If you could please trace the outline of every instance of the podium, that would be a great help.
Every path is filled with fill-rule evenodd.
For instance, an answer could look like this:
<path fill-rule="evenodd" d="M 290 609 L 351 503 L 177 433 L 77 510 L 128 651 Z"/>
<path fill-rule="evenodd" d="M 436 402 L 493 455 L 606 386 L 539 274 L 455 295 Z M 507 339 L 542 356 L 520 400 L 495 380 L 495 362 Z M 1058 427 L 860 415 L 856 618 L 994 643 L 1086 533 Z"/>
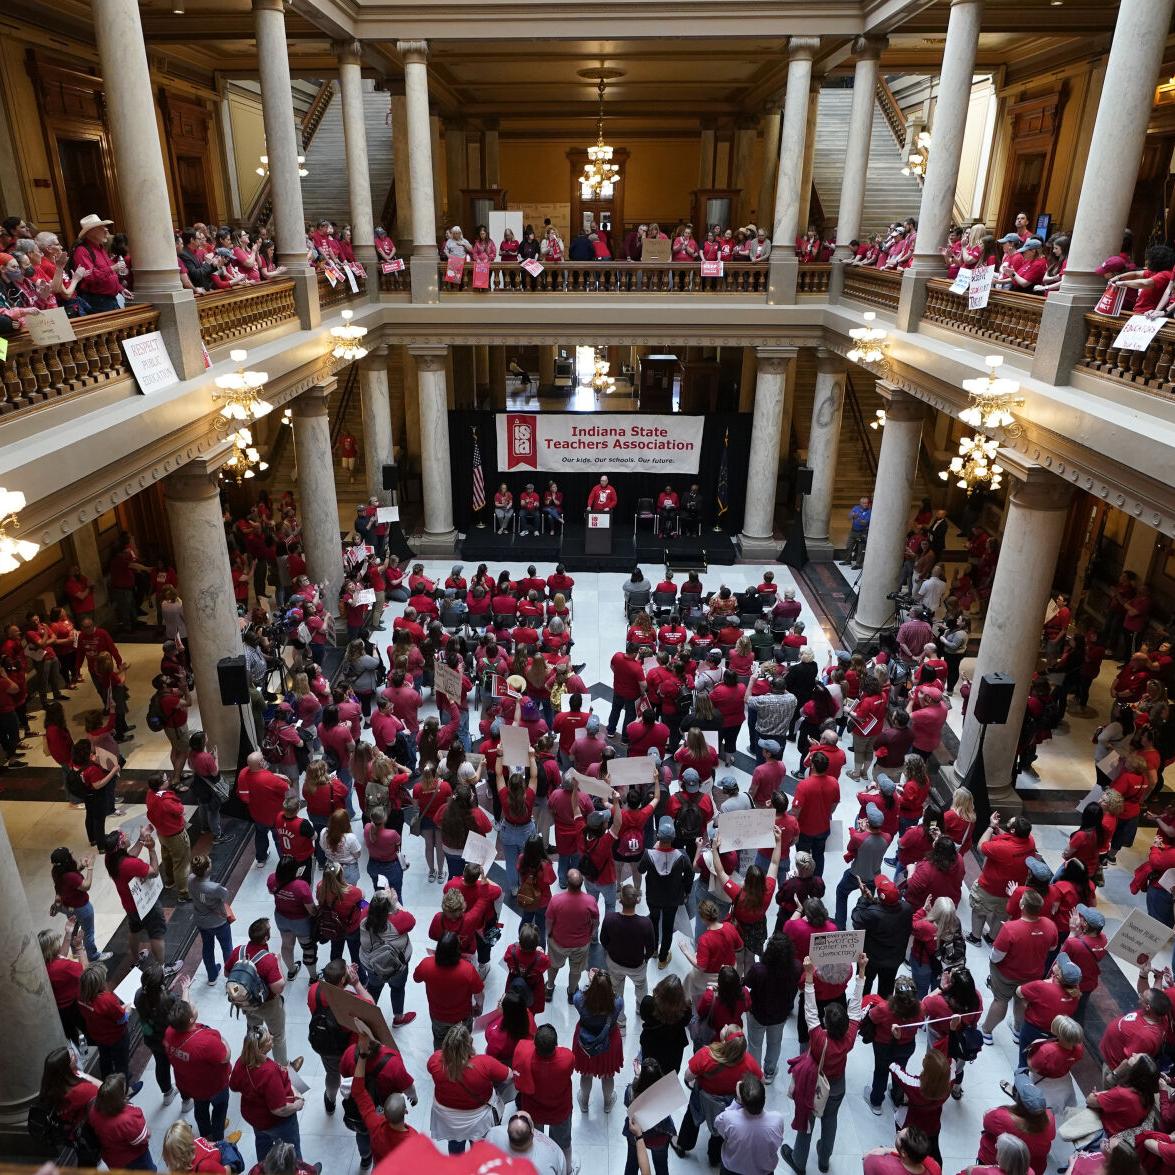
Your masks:
<path fill-rule="evenodd" d="M 592 555 L 610 555 L 612 551 L 612 539 L 611 514 L 607 512 L 598 512 L 588 511 L 586 515 L 585 554 Z"/>

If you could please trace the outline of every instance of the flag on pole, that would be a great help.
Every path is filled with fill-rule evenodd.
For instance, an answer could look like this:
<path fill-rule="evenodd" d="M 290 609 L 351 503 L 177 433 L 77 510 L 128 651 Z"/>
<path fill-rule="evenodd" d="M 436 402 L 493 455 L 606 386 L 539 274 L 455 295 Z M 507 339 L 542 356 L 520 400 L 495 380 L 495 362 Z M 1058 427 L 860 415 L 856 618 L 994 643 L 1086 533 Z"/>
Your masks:
<path fill-rule="evenodd" d="M 728 510 L 729 476 L 728 450 L 729 446 L 729 429 L 724 434 L 723 450 L 721 460 L 716 493 L 717 513 L 717 522 L 719 522 Z M 715 529 L 720 529 L 716 524 Z"/>
<path fill-rule="evenodd" d="M 486 504 L 484 471 L 477 429 L 472 429 L 474 440 L 472 459 L 472 508 L 475 513 L 482 510 Z"/>

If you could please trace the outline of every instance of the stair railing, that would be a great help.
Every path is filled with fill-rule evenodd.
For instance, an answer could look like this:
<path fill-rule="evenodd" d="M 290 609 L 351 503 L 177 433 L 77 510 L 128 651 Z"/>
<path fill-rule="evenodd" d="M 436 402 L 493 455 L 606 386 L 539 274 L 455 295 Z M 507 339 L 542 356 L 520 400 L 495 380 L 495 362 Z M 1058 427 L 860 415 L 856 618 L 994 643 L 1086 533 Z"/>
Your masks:
<path fill-rule="evenodd" d="M 330 441 L 333 452 L 343 431 L 350 402 L 358 385 L 359 377 L 359 370 L 358 363 L 352 363 L 347 369 L 347 373 L 342 385 L 337 401 L 334 417 L 331 424 Z"/>
<path fill-rule="evenodd" d="M 872 433 L 864 419 L 851 375 L 846 372 L 846 381 L 844 402 L 846 411 L 848 412 L 858 439 L 859 447 L 864 456 L 869 470 L 875 476 L 877 472 L 877 455 L 875 451 Z"/>
<path fill-rule="evenodd" d="M 884 76 L 879 76 L 876 91 L 877 100 L 887 124 L 893 136 L 899 152 L 904 152 L 906 140 L 906 118 Z"/>

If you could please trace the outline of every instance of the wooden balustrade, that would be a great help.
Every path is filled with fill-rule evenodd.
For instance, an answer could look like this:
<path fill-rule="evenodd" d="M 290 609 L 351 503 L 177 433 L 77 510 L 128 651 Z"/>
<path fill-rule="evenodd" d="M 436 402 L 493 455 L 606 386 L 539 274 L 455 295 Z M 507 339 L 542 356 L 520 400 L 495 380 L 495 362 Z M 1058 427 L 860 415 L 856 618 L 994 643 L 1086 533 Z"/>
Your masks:
<path fill-rule="evenodd" d="M 40 346 L 34 345 L 26 333 L 10 338 L 6 361 L 0 365 L 1 414 L 10 414 L 45 402 L 79 393 L 131 376 L 120 342 L 157 330 L 159 314 L 152 306 L 144 306 L 87 316 L 72 320 L 76 339 L 69 342 Z"/>
<path fill-rule="evenodd" d="M 1168 396 L 1175 395 L 1175 326 L 1165 324 L 1145 351 L 1115 349 L 1112 343 L 1127 320 L 1127 316 L 1111 317 L 1096 314 L 1086 314 L 1086 340 L 1083 354 L 1078 363 L 1078 370 L 1084 369 L 1110 379 Z"/>
<path fill-rule="evenodd" d="M 411 276 L 409 267 L 406 262 L 404 270 L 388 273 L 379 272 L 379 287 L 382 292 L 406 292 L 411 290 Z"/>
<path fill-rule="evenodd" d="M 1035 295 L 992 289 L 987 307 L 975 310 L 968 309 L 967 294 L 959 295 L 950 292 L 951 281 L 944 279 L 930 279 L 923 321 L 937 324 L 953 331 L 1031 353 L 1035 351 L 1045 299 Z"/>
<path fill-rule="evenodd" d="M 286 321 L 297 320 L 297 315 L 293 292 L 295 283 L 289 279 L 277 279 L 272 281 L 237 289 L 202 295 L 197 300 L 201 334 L 205 346 L 209 349 L 278 325 Z"/>
<path fill-rule="evenodd" d="M 320 308 L 324 309 L 357 298 L 364 296 L 365 280 L 362 275 L 357 275 L 358 293 L 351 291 L 349 282 L 345 278 L 332 287 L 329 281 L 323 272 L 319 269 L 318 274 L 319 302 Z"/>
<path fill-rule="evenodd" d="M 812 263 L 799 265 L 797 284 L 797 294 L 827 294 L 829 290 L 832 265 L 825 263 Z"/>
<path fill-rule="evenodd" d="M 533 278 L 516 263 L 492 263 L 490 278 L 491 288 L 486 291 L 473 291 L 473 266 L 467 262 L 459 285 L 445 280 L 447 264 L 440 260 L 438 267 L 438 281 L 442 293 L 469 291 L 480 293 L 523 293 L 538 292 L 556 294 L 629 292 L 641 294 L 690 293 L 743 294 L 766 294 L 768 282 L 766 263 L 725 263 L 723 277 L 703 278 L 697 263 L 650 263 L 622 261 L 544 263 L 544 270 Z"/>
<path fill-rule="evenodd" d="M 843 297 L 863 302 L 887 311 L 896 311 L 899 303 L 901 276 L 900 271 L 857 266 L 845 266 Z"/>

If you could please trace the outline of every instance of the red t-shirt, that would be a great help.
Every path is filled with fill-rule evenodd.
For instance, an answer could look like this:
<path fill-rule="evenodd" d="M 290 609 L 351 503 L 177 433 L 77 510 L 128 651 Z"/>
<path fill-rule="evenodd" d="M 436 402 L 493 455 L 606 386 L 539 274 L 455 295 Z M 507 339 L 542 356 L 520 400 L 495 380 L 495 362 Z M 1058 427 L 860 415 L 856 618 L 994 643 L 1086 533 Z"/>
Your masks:
<path fill-rule="evenodd" d="M 696 956 L 698 970 L 710 974 L 717 973 L 722 966 L 735 966 L 736 952 L 742 949 L 743 942 L 736 926 L 730 922 L 724 922 L 719 927 L 705 930 L 698 939 Z"/>
<path fill-rule="evenodd" d="M 724 891 L 732 900 L 732 913 L 736 922 L 742 925 L 750 925 L 765 918 L 776 889 L 776 879 L 767 876 L 764 885 L 764 894 L 762 902 L 753 906 L 748 899 L 743 898 L 743 887 L 733 880 L 725 882 Z"/>
<path fill-rule="evenodd" d="M 109 1169 L 127 1168 L 149 1149 L 149 1132 L 143 1112 L 136 1105 L 126 1105 L 117 1115 L 109 1116 L 99 1113 L 93 1106 L 89 1112 L 89 1122 L 98 1139 L 101 1156 Z"/>
<path fill-rule="evenodd" d="M 147 817 L 162 837 L 169 837 L 178 835 L 186 829 L 186 819 L 183 802 L 175 792 L 169 789 L 157 791 L 148 789 L 146 800 Z"/>
<path fill-rule="evenodd" d="M 245 958 L 252 960 L 260 978 L 270 987 L 281 981 L 281 969 L 277 955 L 271 952 L 267 944 L 248 944 L 236 947 L 230 954 L 225 968 L 226 974 L 244 953 Z"/>
<path fill-rule="evenodd" d="M 1028 1051 L 1031 1070 L 1045 1078 L 1057 1078 L 1066 1076 L 1084 1055 L 1084 1045 L 1079 1042 L 1072 1049 L 1066 1048 L 1057 1041 L 1050 1038 L 1034 1042 Z"/>
<path fill-rule="evenodd" d="M 1026 982 L 1021 987 L 1026 1006 L 1025 1011 L 1025 1018 L 1027 1022 L 1046 1032 L 1050 1030 L 1053 1019 L 1058 1015 L 1073 1016 L 1080 997 L 1070 997 L 1066 989 L 1051 978 Z"/>
<path fill-rule="evenodd" d="M 56 889 L 58 900 L 61 905 L 74 910 L 84 906 L 89 900 L 88 891 L 82 888 L 85 880 L 80 872 L 70 871 L 63 875 Z"/>
<path fill-rule="evenodd" d="M 1026 859 L 1037 851 L 1033 837 L 1021 838 L 1008 833 L 997 833 L 985 843 L 978 846 L 978 851 L 985 860 L 978 880 L 978 885 L 989 894 L 1003 896 L 1007 891 L 1009 883 L 1016 885 L 1023 883 L 1027 875 Z"/>
<path fill-rule="evenodd" d="M 1144 313 L 1155 308 L 1173 278 L 1173 271 L 1159 271 L 1153 272 L 1148 269 L 1143 269 L 1143 276 L 1152 279 L 1152 285 L 1139 289 L 1133 309 L 1134 314 Z"/>
<path fill-rule="evenodd" d="M 1140 1125 L 1146 1115 L 1146 1109 L 1138 1092 L 1127 1086 L 1117 1086 L 1098 1092 L 1098 1103 L 1105 1132 L 1109 1136 Z"/>
<path fill-rule="evenodd" d="M 569 711 L 557 714 L 554 719 L 554 731 L 558 737 L 559 750 L 570 757 L 576 731 L 586 726 L 591 713 L 582 711 L 578 712 Z"/>
<path fill-rule="evenodd" d="M 996 938 L 993 950 L 1005 951 L 1005 957 L 994 965 L 1007 980 L 1022 983 L 1037 979 L 1043 974 L 1048 955 L 1056 945 L 1058 937 L 1056 927 L 1049 919 L 1041 918 L 1031 921 L 1021 918 L 1003 923 Z"/>
<path fill-rule="evenodd" d="M 127 1009 L 113 992 L 105 991 L 98 995 L 92 1004 L 78 1003 L 83 1017 L 87 1037 L 96 1044 L 116 1044 L 127 1034 L 126 1020 Z"/>
<path fill-rule="evenodd" d="M 126 856 L 119 863 L 116 874 L 113 878 L 123 908 L 129 915 L 137 917 L 135 902 L 129 887 L 132 878 L 146 878 L 152 870 L 147 862 L 132 856 Z"/>
<path fill-rule="evenodd" d="M 574 1056 L 570 1049 L 558 1045 L 550 1058 L 542 1058 L 535 1053 L 533 1041 L 522 1041 L 516 1046 L 513 1065 L 518 1074 L 517 1087 L 519 1093 L 518 1106 L 530 1113 L 536 1125 L 558 1124 L 568 1120 L 572 1113 L 572 1076 L 574 1069 Z"/>
<path fill-rule="evenodd" d="M 1129 1055 L 1140 1052 L 1155 1055 L 1164 1038 L 1164 1027 L 1147 1019 L 1136 1010 L 1108 1023 L 1103 1032 L 1099 1045 L 1104 1063 L 1111 1068 L 1115 1068 Z"/>
<path fill-rule="evenodd" d="M 598 870 L 596 877 L 592 880 L 592 884 L 602 887 L 615 884 L 617 877 L 613 851 L 618 842 L 618 838 L 609 828 L 589 843 L 586 837 L 584 843 L 584 855 L 589 857 Z"/>
<path fill-rule="evenodd" d="M 230 1089 L 241 1093 L 241 1115 L 256 1130 L 267 1130 L 285 1120 L 272 1112 L 286 1105 L 294 1096 L 289 1076 L 285 1068 L 268 1058 L 255 1068 L 251 1069 L 246 1066 L 243 1059 L 238 1059 L 232 1070 L 230 1078 Z"/>
<path fill-rule="evenodd" d="M 695 1075 L 699 1087 L 709 1093 L 732 1097 L 740 1080 L 748 1072 L 762 1080 L 762 1071 L 759 1064 L 752 1055 L 746 1053 L 738 1065 L 720 1066 L 708 1048 L 703 1048 L 691 1057 L 688 1064 L 689 1071 Z"/>
<path fill-rule="evenodd" d="M 798 782 L 793 805 L 801 834 L 809 836 L 820 836 L 829 833 L 832 814 L 839 802 L 840 794 L 839 783 L 830 775 L 809 775 Z"/>
<path fill-rule="evenodd" d="M 80 986 L 80 978 L 84 969 L 81 963 L 73 959 L 57 956 L 46 965 L 56 1004 L 60 1008 L 65 1008 L 77 1002 Z"/>
<path fill-rule="evenodd" d="M 453 1109 L 465 1110 L 476 1109 L 488 1103 L 493 1095 L 495 1085 L 504 1082 L 509 1078 L 511 1070 L 495 1058 L 484 1054 L 474 1056 L 469 1062 L 458 1081 L 451 1080 L 446 1074 L 441 1053 L 438 1049 L 427 1061 L 427 1068 L 434 1081 L 434 1099 L 438 1105 Z"/>
<path fill-rule="evenodd" d="M 175 1072 L 176 1084 L 183 1096 L 205 1100 L 210 1099 L 227 1087 L 231 1069 L 226 1045 L 218 1030 L 197 1023 L 191 1029 L 181 1032 L 171 1027 L 166 1028 L 163 1040 L 164 1049 Z"/>
<path fill-rule="evenodd" d="M 484 984 L 475 967 L 464 958 L 453 968 L 438 967 L 434 957 L 430 956 L 420 961 L 413 973 L 413 979 L 424 984 L 431 1018 L 442 1023 L 452 1024 L 460 1022 L 471 1017 L 473 1010 L 473 998 L 484 989 Z"/>
<path fill-rule="evenodd" d="M 630 701 L 634 700 L 640 695 L 640 686 L 645 680 L 644 668 L 641 662 L 623 652 L 617 652 L 612 657 L 610 663 L 614 679 L 613 689 L 615 697 Z"/>
<path fill-rule="evenodd" d="M 978 1150 L 978 1163 L 996 1164 L 996 1140 L 1001 1133 L 1010 1133 L 1023 1140 L 1028 1147 L 1030 1167 L 1033 1175 L 1043 1175 L 1047 1169 L 1049 1151 L 1056 1132 L 1055 1119 L 1052 1111 L 1047 1111 L 1048 1124 L 1045 1129 L 1035 1134 L 1026 1133 L 1008 1106 L 1001 1106 L 988 1111 L 983 1118 L 983 1127 Z"/>

